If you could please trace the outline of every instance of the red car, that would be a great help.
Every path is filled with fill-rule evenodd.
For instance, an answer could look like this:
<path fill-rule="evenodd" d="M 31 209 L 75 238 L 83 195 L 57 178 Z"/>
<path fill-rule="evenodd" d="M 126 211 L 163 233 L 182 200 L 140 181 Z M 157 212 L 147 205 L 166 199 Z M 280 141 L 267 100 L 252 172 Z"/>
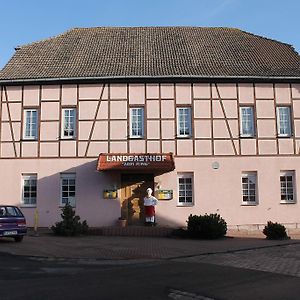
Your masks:
<path fill-rule="evenodd" d="M 17 242 L 21 242 L 22 241 L 24 236 L 27 232 L 26 221 L 24 216 L 20 209 L 18 207 L 9 205 L 0 205 L 0 237 L 8 237 L 15 238 L 13 239 Z"/>

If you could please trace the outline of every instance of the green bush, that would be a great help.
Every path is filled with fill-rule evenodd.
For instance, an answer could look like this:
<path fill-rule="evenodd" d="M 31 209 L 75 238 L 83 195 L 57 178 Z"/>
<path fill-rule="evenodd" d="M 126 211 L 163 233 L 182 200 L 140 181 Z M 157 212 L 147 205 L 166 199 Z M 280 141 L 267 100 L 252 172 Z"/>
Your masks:
<path fill-rule="evenodd" d="M 51 228 L 55 235 L 66 236 L 73 236 L 81 234 L 85 234 L 87 233 L 89 228 L 86 221 L 80 222 L 80 217 L 76 215 L 74 210 L 72 206 L 68 204 L 66 204 L 62 210 L 61 218 L 62 216 L 62 221 L 58 222 L 53 226 Z"/>
<path fill-rule="evenodd" d="M 187 232 L 189 236 L 193 238 L 206 239 L 217 239 L 222 237 L 226 234 L 227 230 L 227 224 L 223 218 L 218 214 L 212 214 L 208 215 L 207 214 L 203 215 L 190 215 L 187 222 Z"/>
<path fill-rule="evenodd" d="M 270 221 L 269 220 L 263 231 L 264 235 L 266 235 L 266 238 L 271 240 L 286 239 L 288 238 L 285 226 L 281 224 L 276 222 L 274 223 Z"/>

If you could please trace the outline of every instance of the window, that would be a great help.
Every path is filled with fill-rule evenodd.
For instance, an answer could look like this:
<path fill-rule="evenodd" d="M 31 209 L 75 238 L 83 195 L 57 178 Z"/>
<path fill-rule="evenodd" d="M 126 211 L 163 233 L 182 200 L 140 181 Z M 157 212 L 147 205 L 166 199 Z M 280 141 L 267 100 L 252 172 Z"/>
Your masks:
<path fill-rule="evenodd" d="M 277 117 L 278 135 L 281 136 L 291 136 L 292 132 L 291 127 L 291 122 L 290 107 L 286 106 L 281 106 L 283 107 L 277 107 Z"/>
<path fill-rule="evenodd" d="M 37 110 L 35 109 L 27 109 L 25 110 L 24 111 L 24 118 L 25 122 L 24 131 L 24 139 L 33 139 L 33 140 L 37 139 L 37 129 L 38 121 Z"/>
<path fill-rule="evenodd" d="M 178 205 L 183 206 L 189 206 L 193 205 L 193 178 L 192 174 L 182 174 L 178 175 Z"/>
<path fill-rule="evenodd" d="M 74 207 L 75 205 L 75 187 L 76 183 L 75 174 L 67 173 L 69 174 L 61 174 L 61 203 L 59 203 L 63 206 L 67 204 L 67 203 Z"/>
<path fill-rule="evenodd" d="M 192 132 L 191 131 L 191 108 L 189 107 L 180 107 L 178 108 L 177 109 L 177 136 L 180 137 L 190 137 Z"/>
<path fill-rule="evenodd" d="M 257 177 L 256 172 L 251 172 L 249 173 L 243 173 L 242 176 L 242 204 L 245 205 L 256 205 L 257 203 Z"/>
<path fill-rule="evenodd" d="M 22 205 L 27 206 L 36 206 L 37 196 L 37 175 L 35 174 L 24 174 L 22 177 Z"/>
<path fill-rule="evenodd" d="M 241 129 L 240 127 L 241 132 L 240 133 L 242 137 L 252 137 L 255 135 L 254 126 L 254 120 L 253 107 L 249 106 L 250 107 L 240 107 L 240 119 Z"/>
<path fill-rule="evenodd" d="M 0 206 L 0 216 L 13 217 L 23 217 L 23 215 L 20 210 L 16 207 L 8 206 Z"/>
<path fill-rule="evenodd" d="M 140 107 L 136 107 L 134 108 L 130 108 L 130 137 L 135 138 L 142 138 L 144 134 L 144 108 Z"/>
<path fill-rule="evenodd" d="M 65 138 L 74 138 L 76 134 L 76 109 L 74 108 L 64 108 L 62 111 L 62 137 Z"/>
<path fill-rule="evenodd" d="M 294 186 L 295 188 L 294 179 L 294 172 L 292 171 L 283 171 L 285 172 L 281 172 L 280 177 L 281 197 L 281 203 L 293 203 L 297 202 L 295 200 Z"/>

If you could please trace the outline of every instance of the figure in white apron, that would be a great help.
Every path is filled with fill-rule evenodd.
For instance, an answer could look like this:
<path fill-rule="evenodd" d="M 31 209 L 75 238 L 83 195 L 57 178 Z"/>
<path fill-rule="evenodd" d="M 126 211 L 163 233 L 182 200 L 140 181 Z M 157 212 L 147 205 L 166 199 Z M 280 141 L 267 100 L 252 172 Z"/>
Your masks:
<path fill-rule="evenodd" d="M 149 226 L 154 226 L 155 224 L 155 207 L 158 203 L 158 200 L 153 196 L 152 195 L 152 190 L 153 189 L 149 188 L 145 191 L 147 191 L 147 196 L 145 197 L 144 198 L 145 218 L 145 224 Z"/>

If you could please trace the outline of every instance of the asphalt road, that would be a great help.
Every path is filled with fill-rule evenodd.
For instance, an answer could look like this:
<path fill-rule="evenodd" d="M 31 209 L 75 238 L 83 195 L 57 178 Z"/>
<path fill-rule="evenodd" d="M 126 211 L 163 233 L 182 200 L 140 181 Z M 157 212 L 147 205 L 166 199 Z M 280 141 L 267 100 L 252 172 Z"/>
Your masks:
<path fill-rule="evenodd" d="M 300 299 L 300 278 L 296 277 L 272 273 L 204 263 L 182 262 L 171 260 L 160 260 L 139 262 L 121 261 L 112 262 L 106 261 L 83 260 L 79 261 L 75 260 L 35 259 L 27 257 L 14 256 L 0 253 L 0 300 L 20 299 L 24 300 L 71 299 L 160 299 L 230 299 L 247 300 L 270 299 L 274 300 L 278 299 L 287 300 Z"/>

